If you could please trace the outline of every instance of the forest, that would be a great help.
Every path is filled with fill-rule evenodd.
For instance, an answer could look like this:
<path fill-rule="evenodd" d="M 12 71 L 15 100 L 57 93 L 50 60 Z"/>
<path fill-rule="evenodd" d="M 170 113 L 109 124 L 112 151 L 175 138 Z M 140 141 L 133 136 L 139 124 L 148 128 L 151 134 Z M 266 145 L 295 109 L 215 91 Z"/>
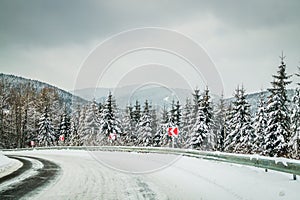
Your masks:
<path fill-rule="evenodd" d="M 277 70 L 272 77 L 271 87 L 265 92 L 261 92 L 257 102 L 257 108 L 253 114 L 251 110 L 251 106 L 247 100 L 247 95 L 244 86 L 237 86 L 231 101 L 227 101 L 221 96 L 217 102 L 213 101 L 208 86 L 202 91 L 196 88 L 192 93 L 192 98 L 187 97 L 185 103 L 173 100 L 172 104 L 159 110 L 155 105 L 151 105 L 151 99 L 141 102 L 137 100 L 125 108 L 119 108 L 113 94 L 109 93 L 105 101 L 101 102 L 91 101 L 67 101 L 56 87 L 36 86 L 31 80 L 18 82 L 13 81 L 5 76 L 0 76 L 0 148 L 14 148 L 56 146 L 96 146 L 101 145 L 134 146 L 170 147 L 179 148 L 189 148 L 210 151 L 217 151 L 247 154 L 257 154 L 274 157 L 284 157 L 300 159 L 300 83 L 294 88 L 292 97 L 287 96 L 287 88 L 291 81 L 291 75 L 287 74 L 284 59 L 282 58 Z M 178 137 L 171 137 L 167 132 L 167 127 L 178 127 L 179 131 Z M 294 76 L 300 77 L 300 67 Z"/>

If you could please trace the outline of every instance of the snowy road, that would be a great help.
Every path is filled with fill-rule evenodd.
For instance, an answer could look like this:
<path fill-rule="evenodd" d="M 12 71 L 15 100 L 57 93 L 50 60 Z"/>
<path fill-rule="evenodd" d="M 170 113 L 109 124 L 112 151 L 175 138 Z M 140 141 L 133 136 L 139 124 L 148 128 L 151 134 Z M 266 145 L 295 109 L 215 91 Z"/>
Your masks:
<path fill-rule="evenodd" d="M 1 199 L 18 199 L 31 192 L 48 183 L 58 175 L 60 170 L 59 166 L 50 161 L 39 158 L 18 156 L 10 156 L 11 158 L 19 161 L 22 165 L 22 166 L 8 175 L 0 178 L 0 195 Z"/>
<path fill-rule="evenodd" d="M 194 158 L 184 157 L 180 157 L 173 155 L 169 155 L 115 152 L 92 152 L 77 150 L 44 150 L 42 151 L 33 151 L 5 152 L 10 155 L 14 155 L 31 156 L 46 159 L 55 163 L 61 167 L 60 175 L 49 184 L 28 196 L 24 196 L 24 199 L 123 199 L 228 199 L 270 199 L 274 200 L 279 199 L 299 199 L 300 193 L 300 182 L 291 180 L 291 175 L 275 172 L 266 172 L 262 169 Z"/>

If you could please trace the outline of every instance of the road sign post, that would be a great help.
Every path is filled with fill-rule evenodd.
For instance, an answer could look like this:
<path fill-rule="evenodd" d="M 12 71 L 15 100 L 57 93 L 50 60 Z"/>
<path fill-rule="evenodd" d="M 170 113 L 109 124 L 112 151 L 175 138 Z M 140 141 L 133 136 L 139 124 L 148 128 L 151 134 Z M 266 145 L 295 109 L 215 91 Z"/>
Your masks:
<path fill-rule="evenodd" d="M 35 146 L 35 142 L 34 141 L 30 141 L 30 146 L 33 148 Z"/>
<path fill-rule="evenodd" d="M 112 140 L 116 140 L 117 135 L 115 134 L 117 133 L 110 133 L 109 135 L 109 139 Z"/>
<path fill-rule="evenodd" d="M 177 138 L 179 133 L 179 131 L 178 127 L 168 127 L 167 130 L 168 135 L 171 137 L 172 137 L 172 147 L 175 148 L 175 138 Z"/>
<path fill-rule="evenodd" d="M 65 136 L 64 135 L 60 135 L 59 138 L 60 141 L 64 142 L 65 140 Z"/>

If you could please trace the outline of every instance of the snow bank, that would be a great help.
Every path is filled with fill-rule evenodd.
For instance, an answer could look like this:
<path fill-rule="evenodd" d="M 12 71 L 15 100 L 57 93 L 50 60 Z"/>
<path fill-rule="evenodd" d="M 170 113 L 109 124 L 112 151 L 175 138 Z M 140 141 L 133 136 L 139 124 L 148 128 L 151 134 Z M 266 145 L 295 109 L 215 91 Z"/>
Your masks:
<path fill-rule="evenodd" d="M 22 163 L 16 160 L 11 159 L 5 156 L 4 156 L 2 152 L 0 152 L 0 178 L 5 176 L 11 173 L 16 170 L 22 166 Z"/>
<path fill-rule="evenodd" d="M 11 161 L 10 159 L 2 154 L 2 152 L 0 152 L 0 171 L 1 169 L 2 168 L 9 164 Z"/>

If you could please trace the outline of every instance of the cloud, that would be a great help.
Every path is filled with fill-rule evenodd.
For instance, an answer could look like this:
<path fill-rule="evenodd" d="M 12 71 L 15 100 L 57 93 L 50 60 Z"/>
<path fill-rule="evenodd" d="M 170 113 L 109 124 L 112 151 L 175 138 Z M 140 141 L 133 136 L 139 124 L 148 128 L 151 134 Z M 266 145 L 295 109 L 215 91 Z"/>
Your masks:
<path fill-rule="evenodd" d="M 90 0 L 86 1 L 74 0 L 68 0 L 62 1 L 58 0 L 48 1 L 33 0 L 23 1 L 22 0 L 10 1 L 5 0 L 0 2 L 0 44 L 2 48 L 9 46 L 16 45 L 21 47 L 34 46 L 51 46 L 62 45 L 71 43 L 75 44 L 84 43 L 101 38 L 105 38 L 112 34 L 132 28 L 147 26 L 175 27 L 188 22 L 188 19 L 200 20 L 208 15 L 215 16 L 223 25 L 245 30 L 292 24 L 298 25 L 299 21 L 300 15 L 297 9 L 300 7 L 300 2 L 296 0 L 290 1 L 273 0 L 263 1 L 235 1 L 231 0 L 227 1 L 205 1 L 189 0 L 185 1 L 177 0 L 155 0 L 151 1 L 131 0 L 116 1 L 118 0 L 102 1 Z"/>
<path fill-rule="evenodd" d="M 300 15 L 299 11 L 300 1 L 294 0 L 285 1 L 279 0 L 228 1 L 186 0 L 154 0 L 150 1 L 136 0 L 115 0 L 105 1 L 89 0 L 85 1 L 75 0 L 54 0 L 50 1 L 30 0 L 25 1 L 19 0 L 14 1 L 2 0 L 0 4 L 0 66 L 2 72 L 16 73 L 29 77 L 33 75 L 38 79 L 55 83 L 60 87 L 71 89 L 72 79 L 68 74 L 68 69 L 72 70 L 72 76 L 78 71 L 81 63 L 93 46 L 112 35 L 125 30 L 138 27 L 153 26 L 173 29 L 190 36 L 204 47 L 215 62 L 224 80 L 227 94 L 231 94 L 236 84 L 245 81 L 245 87 L 252 91 L 259 90 L 262 84 L 268 83 L 269 79 L 267 76 L 275 73 L 278 62 L 278 56 L 282 49 L 287 53 L 288 68 L 292 74 L 299 60 L 299 39 L 300 28 L 299 23 Z M 232 73 L 246 73 L 239 74 L 241 81 L 232 77 Z M 250 76 L 254 76 L 260 81 L 255 81 Z M 63 71 L 57 76 L 59 70 Z"/>
<path fill-rule="evenodd" d="M 185 1 L 175 0 L 171 1 L 165 0 L 160 1 L 156 0 L 152 1 L 128 0 L 120 1 L 115 0 L 107 1 L 86 1 L 72 0 L 59 1 L 61 0 L 47 1 L 32 0 L 24 1 L 7 1 L 5 0 L 0 2 L 1 45 L 10 45 L 14 44 L 23 45 L 44 45 L 49 46 L 67 43 L 80 43 L 97 38 L 103 38 L 110 34 L 118 32 L 126 29 L 145 26 L 172 26 L 184 23 L 186 19 L 195 16 L 199 17 L 209 14 L 213 15 L 224 23 L 240 28 L 246 29 L 258 27 L 274 26 L 282 24 L 298 23 L 299 13 L 297 9 L 300 5 L 299 1 L 279 1 L 281 0 L 257 1 L 203 1 L 189 0 Z"/>

